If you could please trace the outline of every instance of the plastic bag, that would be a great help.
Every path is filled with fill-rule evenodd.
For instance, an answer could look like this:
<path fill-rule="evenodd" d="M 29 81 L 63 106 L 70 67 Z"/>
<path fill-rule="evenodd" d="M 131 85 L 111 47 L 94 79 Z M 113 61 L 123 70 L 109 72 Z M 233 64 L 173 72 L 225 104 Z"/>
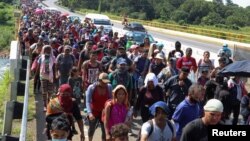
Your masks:
<path fill-rule="evenodd" d="M 191 70 L 188 76 L 188 79 L 190 79 L 192 83 L 196 83 L 197 81 L 196 82 L 196 77 L 194 72 L 195 71 Z"/>

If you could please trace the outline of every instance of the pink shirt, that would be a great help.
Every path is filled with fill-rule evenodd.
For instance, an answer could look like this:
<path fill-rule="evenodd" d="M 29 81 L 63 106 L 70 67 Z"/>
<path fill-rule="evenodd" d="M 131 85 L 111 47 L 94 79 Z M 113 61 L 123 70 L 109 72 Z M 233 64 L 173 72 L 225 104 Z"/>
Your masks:
<path fill-rule="evenodd" d="M 124 123 L 125 121 L 126 115 L 128 111 L 125 105 L 123 104 L 119 104 L 117 103 L 115 104 L 111 107 L 110 116 L 108 124 L 108 128 L 110 132 L 112 126 L 115 125 L 119 123 Z"/>

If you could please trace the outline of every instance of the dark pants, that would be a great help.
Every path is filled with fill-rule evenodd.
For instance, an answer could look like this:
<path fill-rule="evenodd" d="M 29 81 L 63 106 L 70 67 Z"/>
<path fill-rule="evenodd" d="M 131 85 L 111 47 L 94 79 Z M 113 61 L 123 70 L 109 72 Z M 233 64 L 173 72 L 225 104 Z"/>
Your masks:
<path fill-rule="evenodd" d="M 237 125 L 238 121 L 238 119 L 240 111 L 240 102 L 235 102 L 237 103 L 232 103 L 231 108 L 232 113 L 233 111 L 233 119 L 232 123 L 233 125 Z"/>
<path fill-rule="evenodd" d="M 150 116 L 149 107 L 147 107 L 143 106 L 142 108 L 141 106 L 141 116 L 143 123 L 148 121 L 150 118 Z"/>
<path fill-rule="evenodd" d="M 35 94 L 36 91 L 36 87 L 38 91 L 39 90 L 41 85 L 40 78 L 39 74 L 38 74 L 34 76 L 34 90 L 33 90 Z"/>
<path fill-rule="evenodd" d="M 102 134 L 102 140 L 105 140 L 106 139 L 105 132 L 104 123 L 100 120 L 101 119 L 96 117 L 94 120 L 89 120 L 88 118 L 89 122 L 89 126 L 88 135 L 89 137 L 93 137 L 93 136 L 98 125 L 100 122 Z"/>

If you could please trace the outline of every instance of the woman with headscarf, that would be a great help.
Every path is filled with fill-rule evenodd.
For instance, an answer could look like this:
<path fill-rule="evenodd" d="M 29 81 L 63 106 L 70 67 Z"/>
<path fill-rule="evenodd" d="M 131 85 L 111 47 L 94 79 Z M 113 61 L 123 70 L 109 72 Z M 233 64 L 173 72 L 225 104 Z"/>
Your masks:
<path fill-rule="evenodd" d="M 109 140 L 111 139 L 111 135 L 110 133 L 112 126 L 113 126 L 120 123 L 125 123 L 126 116 L 129 109 L 128 94 L 127 90 L 126 89 L 123 85 L 117 85 L 115 89 L 112 91 L 113 95 L 113 99 L 105 104 L 104 115 L 105 115 L 103 118 L 106 135 L 106 139 Z"/>
<path fill-rule="evenodd" d="M 81 133 L 80 132 L 80 137 L 83 141 L 84 139 L 83 122 L 77 102 L 72 100 L 72 95 L 73 91 L 70 85 L 68 84 L 64 84 L 59 87 L 56 97 L 50 100 L 47 106 L 46 118 L 47 126 L 47 131 L 48 139 L 51 139 L 51 137 L 49 133 L 49 131 L 51 128 L 51 122 L 57 117 L 63 114 L 66 114 L 70 122 L 71 126 L 70 133 L 68 137 L 69 140 L 72 140 L 73 132 L 71 132 L 75 130 L 73 117 L 77 122 L 78 126 Z"/>
<path fill-rule="evenodd" d="M 141 113 L 142 121 L 145 122 L 149 120 L 150 116 L 149 107 L 153 104 L 158 101 L 163 101 L 164 99 L 163 89 L 158 85 L 158 80 L 155 74 L 153 73 L 148 73 L 145 79 L 144 83 L 145 85 L 141 88 L 139 92 L 139 96 L 136 103 L 135 112 L 135 116 L 137 116 L 137 111 L 139 111 L 140 109 Z"/>
<path fill-rule="evenodd" d="M 55 58 L 53 54 L 51 46 L 47 45 L 44 45 L 42 49 L 41 55 L 37 62 L 38 62 L 38 66 L 36 71 L 36 75 L 38 75 L 39 73 L 40 77 L 41 85 L 43 98 L 44 104 L 44 111 L 46 111 L 47 104 L 50 98 L 53 93 L 54 89 L 53 87 L 53 83 L 55 75 L 55 68 L 54 70 L 55 64 Z"/>

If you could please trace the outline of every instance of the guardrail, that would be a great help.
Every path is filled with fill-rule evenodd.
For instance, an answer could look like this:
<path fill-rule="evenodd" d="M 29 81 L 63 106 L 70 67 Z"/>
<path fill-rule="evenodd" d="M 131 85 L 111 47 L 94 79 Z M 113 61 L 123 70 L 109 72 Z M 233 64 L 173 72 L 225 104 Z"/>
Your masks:
<path fill-rule="evenodd" d="M 18 33 L 20 17 L 20 12 L 16 11 L 15 10 L 14 15 L 16 18 L 16 23 L 15 27 L 16 31 L 15 30 L 17 41 L 13 41 L 11 42 L 10 51 L 10 74 L 11 78 L 14 78 L 11 80 L 10 89 L 10 98 L 8 102 L 6 102 L 5 106 L 4 117 L 3 126 L 2 137 L 2 141 L 26 141 L 27 116 L 28 110 L 29 85 L 30 69 L 30 63 L 29 56 L 21 56 L 21 52 L 19 47 L 18 36 L 17 32 Z M 12 132 L 12 123 L 14 119 L 22 119 L 20 137 L 11 136 Z M 16 100 L 18 96 L 24 96 L 24 100 L 23 103 Z"/>
<path fill-rule="evenodd" d="M 28 58 L 27 63 L 27 72 L 26 76 L 25 89 L 24 103 L 23 109 L 22 120 L 21 127 L 21 131 L 19 141 L 26 141 L 27 125 L 28 108 L 29 90 L 29 85 L 30 69 L 30 61 Z"/>
<path fill-rule="evenodd" d="M 165 23 L 162 23 L 154 21 L 149 21 L 136 19 L 128 18 L 129 22 L 138 22 L 144 25 L 161 28 L 178 31 L 190 33 L 202 35 L 228 40 L 236 41 L 246 43 L 250 43 L 250 35 L 244 34 L 239 34 L 230 32 L 226 32 L 214 30 L 209 29 L 192 27 L 187 25 L 181 25 Z M 112 19 L 122 21 L 123 19 L 123 17 L 110 14 L 111 13 L 104 13 L 107 15 Z M 81 11 L 77 11 L 77 13 L 83 14 L 87 14 L 85 13 L 89 11 L 87 10 L 83 10 Z M 95 11 L 93 12 L 98 13 L 99 12 Z M 92 12 L 94 11 L 93 10 L 89 10 Z"/>

